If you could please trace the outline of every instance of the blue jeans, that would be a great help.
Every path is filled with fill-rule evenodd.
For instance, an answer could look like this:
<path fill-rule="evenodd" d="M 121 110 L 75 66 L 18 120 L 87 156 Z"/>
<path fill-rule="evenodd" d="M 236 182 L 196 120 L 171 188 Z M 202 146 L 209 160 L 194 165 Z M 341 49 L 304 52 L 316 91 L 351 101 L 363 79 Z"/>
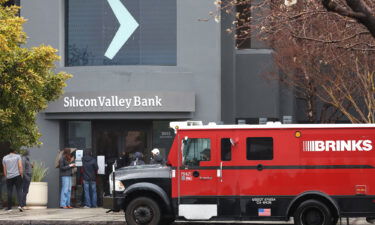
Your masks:
<path fill-rule="evenodd" d="M 97 200 L 96 185 L 96 181 L 85 181 L 84 179 L 83 184 L 84 184 L 85 206 L 92 207 L 97 207 Z"/>
<path fill-rule="evenodd" d="M 62 176 L 61 179 L 61 183 L 62 187 L 61 188 L 60 203 L 60 207 L 63 207 L 70 206 L 71 194 L 72 183 L 71 182 L 72 177 L 70 176 Z"/>

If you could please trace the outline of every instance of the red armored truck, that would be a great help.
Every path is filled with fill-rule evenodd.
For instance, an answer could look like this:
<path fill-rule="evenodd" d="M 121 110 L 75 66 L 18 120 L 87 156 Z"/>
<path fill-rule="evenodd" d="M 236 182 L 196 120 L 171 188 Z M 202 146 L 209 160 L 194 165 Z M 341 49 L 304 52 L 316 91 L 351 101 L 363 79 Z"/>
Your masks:
<path fill-rule="evenodd" d="M 171 127 L 175 129 L 176 135 L 168 157 L 167 166 L 154 165 L 127 167 L 115 171 L 116 202 L 114 208 L 124 210 L 128 224 L 167 224 L 175 219 L 184 220 L 287 220 L 293 216 L 296 225 L 335 225 L 340 217 L 375 217 L 375 125 L 371 124 L 295 124 L 283 125 L 279 123 L 269 123 L 265 125 L 203 125 L 199 122 L 188 121 L 186 122 L 172 122 Z"/>

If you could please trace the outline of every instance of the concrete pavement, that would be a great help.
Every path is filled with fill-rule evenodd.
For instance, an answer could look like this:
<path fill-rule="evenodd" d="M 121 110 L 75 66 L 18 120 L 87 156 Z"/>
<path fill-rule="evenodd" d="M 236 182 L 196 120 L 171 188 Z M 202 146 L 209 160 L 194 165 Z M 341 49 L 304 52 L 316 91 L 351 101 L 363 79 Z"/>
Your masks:
<path fill-rule="evenodd" d="M 0 225 L 125 225 L 124 212 L 114 213 L 106 213 L 107 210 L 102 208 L 86 209 L 81 208 L 69 209 L 49 209 L 27 210 L 20 212 L 15 208 L 10 212 L 2 210 L 0 212 Z M 224 223 L 200 222 L 190 223 L 194 225 L 212 224 L 231 224 L 236 223 L 252 225 L 260 224 L 275 225 L 288 225 L 293 223 L 293 221 L 285 222 L 265 222 L 255 221 L 257 222 L 250 221 L 246 222 L 228 221 Z M 349 222 L 350 225 L 371 225 L 363 218 L 351 218 Z M 174 225 L 187 225 L 189 223 L 181 221 L 177 221 Z M 342 219 L 342 225 L 346 225 L 346 219 Z"/>
<path fill-rule="evenodd" d="M 56 224 L 71 225 L 122 225 L 126 224 L 123 213 L 106 213 L 106 209 L 101 208 L 85 209 L 81 208 L 69 209 L 40 209 L 26 210 L 23 212 L 19 212 L 18 208 L 14 208 L 10 213 L 1 209 L 0 216 L 0 224 L 3 225 L 52 225 Z"/>

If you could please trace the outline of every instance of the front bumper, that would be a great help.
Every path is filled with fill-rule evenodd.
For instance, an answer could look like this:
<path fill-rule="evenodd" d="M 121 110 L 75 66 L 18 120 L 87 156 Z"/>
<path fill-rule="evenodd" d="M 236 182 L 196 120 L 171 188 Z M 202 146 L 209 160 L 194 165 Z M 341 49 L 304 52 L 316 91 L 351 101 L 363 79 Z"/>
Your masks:
<path fill-rule="evenodd" d="M 116 212 L 118 212 L 124 208 L 125 199 L 125 195 L 122 193 L 116 193 L 116 197 L 114 199 L 113 196 L 104 196 L 103 199 L 103 208 L 111 209 L 112 210 Z"/>

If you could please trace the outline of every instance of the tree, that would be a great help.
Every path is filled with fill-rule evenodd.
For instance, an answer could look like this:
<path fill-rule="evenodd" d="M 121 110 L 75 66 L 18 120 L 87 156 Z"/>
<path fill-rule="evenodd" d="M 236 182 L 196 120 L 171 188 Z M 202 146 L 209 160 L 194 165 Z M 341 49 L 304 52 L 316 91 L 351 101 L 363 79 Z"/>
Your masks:
<path fill-rule="evenodd" d="M 0 143 L 10 142 L 13 148 L 19 149 L 21 146 L 28 147 L 40 144 L 39 140 L 40 134 L 36 125 L 36 119 L 37 113 L 46 108 L 49 101 L 57 99 L 62 93 L 63 89 L 66 85 L 65 81 L 72 76 L 64 72 L 54 73 L 55 63 L 59 58 L 56 54 L 57 50 L 49 46 L 42 45 L 38 47 L 28 48 L 22 47 L 26 42 L 26 35 L 23 31 L 23 25 L 26 20 L 18 16 L 19 6 L 4 6 L 7 0 L 0 0 Z"/>
<path fill-rule="evenodd" d="M 256 37 L 263 41 L 265 45 L 273 50 L 273 58 L 280 71 L 275 77 L 295 90 L 299 98 L 305 100 L 307 117 L 310 122 L 332 122 L 334 117 L 340 114 L 345 115 L 352 123 L 367 122 L 374 122 L 374 93 L 373 83 L 375 68 L 374 62 L 375 56 L 375 40 L 369 31 L 362 24 L 350 17 L 344 17 L 335 12 L 328 12 L 319 1 L 273 0 L 254 1 L 246 0 L 229 0 L 220 2 L 221 8 L 230 13 L 235 13 L 236 20 L 228 31 L 235 33 L 235 39 L 244 40 Z M 368 1 L 368 6 L 373 12 L 375 4 Z M 317 107 L 319 102 L 323 102 L 323 107 Z M 317 116 L 317 108 L 320 108 L 320 116 Z M 236 7 L 243 10 L 239 12 L 235 12 Z"/>
<path fill-rule="evenodd" d="M 337 2 L 333 0 L 322 0 L 323 6 L 328 10 L 336 13 L 342 16 L 352 18 L 356 20 L 361 24 L 365 26 L 375 39 L 375 18 L 373 10 L 374 3 L 370 1 L 360 0 L 345 0 L 345 4 L 341 1 Z"/>

